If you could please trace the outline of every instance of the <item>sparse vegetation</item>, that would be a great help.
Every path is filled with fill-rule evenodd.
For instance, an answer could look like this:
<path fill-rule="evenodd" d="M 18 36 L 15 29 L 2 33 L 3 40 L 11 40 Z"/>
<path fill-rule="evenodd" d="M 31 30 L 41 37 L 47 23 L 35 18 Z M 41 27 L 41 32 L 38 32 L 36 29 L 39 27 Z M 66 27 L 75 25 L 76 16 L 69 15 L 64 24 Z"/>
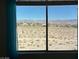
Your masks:
<path fill-rule="evenodd" d="M 24 23 L 20 23 L 18 24 L 17 22 L 17 32 L 18 36 L 17 34 L 18 38 L 18 50 L 45 50 L 46 48 L 46 25 L 45 24 L 35 23 L 28 23 L 22 24 Z M 59 24 L 61 25 L 53 24 L 49 24 L 48 27 L 49 25 L 48 30 L 48 49 L 51 50 L 70 50 L 77 49 L 77 46 L 74 45 L 77 45 L 77 26 L 75 25 L 67 25 L 69 24 L 64 25 L 63 23 L 63 25 Z M 69 44 L 67 43 L 71 43 L 70 42 L 74 44 Z"/>
<path fill-rule="evenodd" d="M 71 27 L 75 28 L 79 28 L 78 27 L 77 25 L 71 25 Z"/>

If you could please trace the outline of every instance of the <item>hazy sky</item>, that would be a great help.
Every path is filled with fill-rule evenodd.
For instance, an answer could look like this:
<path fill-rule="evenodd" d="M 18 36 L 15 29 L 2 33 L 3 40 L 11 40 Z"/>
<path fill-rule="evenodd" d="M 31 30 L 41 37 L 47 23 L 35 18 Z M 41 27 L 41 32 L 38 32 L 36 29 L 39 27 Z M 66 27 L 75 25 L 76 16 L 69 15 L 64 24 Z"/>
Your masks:
<path fill-rule="evenodd" d="M 73 19 L 77 19 L 77 6 L 76 5 L 72 6 L 74 5 L 65 5 L 63 6 L 48 6 L 48 19 L 51 20 L 66 20 Z M 17 20 L 27 19 L 30 20 L 45 20 L 46 18 L 46 10 L 45 6 L 16 6 L 16 16 Z"/>

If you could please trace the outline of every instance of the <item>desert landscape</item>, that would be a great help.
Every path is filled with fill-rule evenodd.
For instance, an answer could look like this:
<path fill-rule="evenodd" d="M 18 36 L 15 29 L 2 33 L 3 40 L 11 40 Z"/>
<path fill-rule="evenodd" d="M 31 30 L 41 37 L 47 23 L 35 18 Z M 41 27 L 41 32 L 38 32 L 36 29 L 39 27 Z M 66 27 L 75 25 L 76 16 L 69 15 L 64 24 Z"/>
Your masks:
<path fill-rule="evenodd" d="M 77 44 L 77 20 L 71 20 L 65 21 L 66 20 L 62 21 L 49 21 L 48 24 L 48 50 L 77 50 L 78 45 Z M 23 21 L 17 22 L 17 31 L 16 29 L 17 33 L 17 42 L 16 40 L 17 44 L 17 50 L 25 51 L 26 49 L 27 51 L 30 50 L 28 51 L 33 50 L 46 50 L 46 25 L 45 21 L 39 21 L 41 20 L 37 21 L 33 21 L 35 22 L 31 21 Z"/>

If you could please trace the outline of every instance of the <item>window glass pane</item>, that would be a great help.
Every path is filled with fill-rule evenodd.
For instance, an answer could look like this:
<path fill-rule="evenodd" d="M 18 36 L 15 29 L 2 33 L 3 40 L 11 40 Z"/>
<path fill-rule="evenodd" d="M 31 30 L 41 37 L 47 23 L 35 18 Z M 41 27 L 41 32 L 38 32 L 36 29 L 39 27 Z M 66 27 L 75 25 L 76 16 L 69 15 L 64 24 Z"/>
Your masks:
<path fill-rule="evenodd" d="M 77 50 L 77 45 L 78 47 L 77 42 L 77 19 L 78 21 L 77 16 L 77 5 L 63 5 L 61 6 L 48 6 L 48 50 Z"/>
<path fill-rule="evenodd" d="M 31 50 L 46 50 L 46 19 L 44 18 L 46 18 L 45 14 L 46 16 L 46 11 L 45 6 L 16 6 L 16 11 L 17 25 L 17 50 L 23 51 L 28 50 L 26 51 Z"/>

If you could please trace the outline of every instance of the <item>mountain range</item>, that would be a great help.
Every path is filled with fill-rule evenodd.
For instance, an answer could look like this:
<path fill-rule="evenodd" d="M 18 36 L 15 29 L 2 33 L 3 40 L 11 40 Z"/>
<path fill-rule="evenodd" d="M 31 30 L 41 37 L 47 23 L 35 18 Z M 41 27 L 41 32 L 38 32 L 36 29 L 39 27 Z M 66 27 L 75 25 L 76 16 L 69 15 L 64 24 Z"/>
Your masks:
<path fill-rule="evenodd" d="M 69 24 L 74 25 L 72 24 L 77 24 L 77 20 L 75 19 L 71 20 L 48 20 L 48 23 L 51 24 Z M 29 20 L 26 19 L 22 20 L 18 20 L 17 23 L 38 23 L 45 24 L 47 22 L 44 20 Z"/>

